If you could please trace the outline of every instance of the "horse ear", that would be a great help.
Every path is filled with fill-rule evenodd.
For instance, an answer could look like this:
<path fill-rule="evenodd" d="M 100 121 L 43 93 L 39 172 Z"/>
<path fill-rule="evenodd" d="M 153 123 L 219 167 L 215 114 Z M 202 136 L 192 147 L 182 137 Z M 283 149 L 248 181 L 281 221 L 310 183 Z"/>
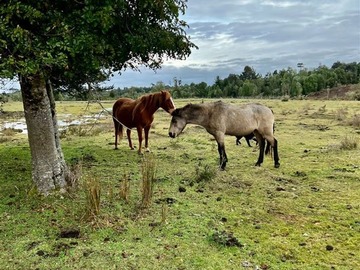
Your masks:
<path fill-rule="evenodd" d="M 179 109 L 175 109 L 171 114 L 173 116 L 178 116 L 179 114 Z"/>

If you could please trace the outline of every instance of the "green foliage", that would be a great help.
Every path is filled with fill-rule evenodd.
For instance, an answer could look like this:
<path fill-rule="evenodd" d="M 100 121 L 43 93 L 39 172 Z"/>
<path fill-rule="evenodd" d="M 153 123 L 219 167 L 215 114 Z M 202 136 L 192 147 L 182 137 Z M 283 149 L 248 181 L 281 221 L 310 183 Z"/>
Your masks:
<path fill-rule="evenodd" d="M 272 73 L 268 73 L 264 76 L 257 74 L 253 68 L 246 66 L 241 74 L 228 74 L 230 75 L 222 80 L 218 75 L 214 80 L 214 85 L 208 85 L 204 82 L 187 84 L 182 84 L 180 80 L 174 79 L 174 86 L 165 85 L 164 83 L 159 82 L 151 87 L 135 87 L 120 89 L 122 88 L 115 89 L 107 94 L 116 97 L 122 96 L 133 97 L 137 97 L 143 94 L 165 88 L 171 90 L 174 98 L 189 98 L 193 97 L 208 98 L 229 98 L 265 96 L 279 97 L 285 96 L 301 98 L 306 95 L 338 86 L 360 83 L 360 63 L 355 62 L 347 64 L 337 62 L 335 67 L 329 68 L 323 65 L 313 70 L 301 69 L 299 71 L 289 68 L 278 71 L 276 70 Z M 359 90 L 355 91 L 347 98 L 353 100 L 360 100 Z M 338 78 L 341 73 L 342 79 Z"/>
<path fill-rule="evenodd" d="M 136 69 L 140 64 L 153 69 L 160 68 L 164 58 L 183 59 L 190 55 L 192 49 L 197 47 L 189 39 L 185 31 L 187 24 L 178 17 L 186 11 L 186 1 L 157 1 L 147 0 L 139 2 L 127 1 L 59 1 L 45 0 L 43 1 L 8 1 L 2 4 L 0 11 L 0 78 L 11 78 L 18 76 L 30 76 L 34 74 L 43 74 L 44 78 L 49 78 L 55 87 L 62 90 L 71 89 L 78 91 L 84 91 L 83 84 L 88 83 L 96 84 L 109 76 L 110 70 L 115 71 L 126 69 Z"/>
<path fill-rule="evenodd" d="M 197 183 L 204 182 L 208 182 L 215 178 L 217 173 L 217 170 L 213 166 L 208 164 L 204 165 L 203 166 L 200 162 L 195 168 L 196 181 Z"/>

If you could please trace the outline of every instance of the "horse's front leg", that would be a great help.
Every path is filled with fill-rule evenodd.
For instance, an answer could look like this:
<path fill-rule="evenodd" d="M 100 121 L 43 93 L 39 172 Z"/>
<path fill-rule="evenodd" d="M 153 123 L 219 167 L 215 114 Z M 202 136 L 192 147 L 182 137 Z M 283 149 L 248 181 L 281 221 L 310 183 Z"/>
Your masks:
<path fill-rule="evenodd" d="M 137 127 L 137 131 L 138 135 L 139 145 L 138 154 L 141 154 L 142 152 L 142 139 L 143 141 L 142 132 L 142 127 Z"/>
<path fill-rule="evenodd" d="M 227 157 L 225 150 L 225 146 L 224 143 L 219 143 L 218 141 L 218 150 L 220 158 L 220 168 L 223 170 L 225 170 L 226 164 L 228 160 Z"/>
<path fill-rule="evenodd" d="M 131 150 L 134 150 L 134 148 L 132 144 L 131 137 L 131 129 L 127 129 L 127 132 L 126 130 L 128 140 L 129 146 Z"/>
<path fill-rule="evenodd" d="M 145 137 L 145 147 L 147 152 L 148 152 L 150 151 L 148 147 L 148 140 L 149 132 L 151 125 L 148 126 L 147 125 L 144 129 Z"/>

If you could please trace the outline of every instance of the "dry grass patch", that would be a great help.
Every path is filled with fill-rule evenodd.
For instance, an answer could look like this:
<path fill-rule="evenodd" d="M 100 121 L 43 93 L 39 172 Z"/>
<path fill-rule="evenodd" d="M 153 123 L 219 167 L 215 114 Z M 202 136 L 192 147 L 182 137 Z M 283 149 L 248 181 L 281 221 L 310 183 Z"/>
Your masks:
<path fill-rule="evenodd" d="M 99 179 L 98 179 L 94 177 L 90 177 L 84 182 L 85 188 L 84 186 L 85 191 L 86 203 L 85 208 L 86 206 L 86 215 L 85 217 L 89 219 L 93 219 L 100 214 L 100 202 L 101 188 Z"/>
<path fill-rule="evenodd" d="M 146 153 L 143 157 L 141 165 L 142 183 L 142 199 L 141 206 L 142 208 L 146 208 L 150 206 L 152 198 L 153 192 L 153 187 L 155 179 L 156 169 L 156 160 L 154 155 L 150 153 Z"/>
<path fill-rule="evenodd" d="M 359 128 L 360 126 L 360 114 L 354 114 L 353 116 L 348 122 L 349 125 L 355 127 L 355 128 Z"/>
<path fill-rule="evenodd" d="M 120 198 L 126 202 L 130 201 L 129 200 L 130 190 L 130 177 L 128 173 L 124 173 L 122 179 L 121 178 L 120 189 L 120 193 L 119 191 Z"/>
<path fill-rule="evenodd" d="M 340 142 L 340 149 L 343 150 L 352 150 L 357 149 L 358 145 L 358 138 L 355 136 L 351 136 L 351 135 L 349 136 L 345 136 Z"/>

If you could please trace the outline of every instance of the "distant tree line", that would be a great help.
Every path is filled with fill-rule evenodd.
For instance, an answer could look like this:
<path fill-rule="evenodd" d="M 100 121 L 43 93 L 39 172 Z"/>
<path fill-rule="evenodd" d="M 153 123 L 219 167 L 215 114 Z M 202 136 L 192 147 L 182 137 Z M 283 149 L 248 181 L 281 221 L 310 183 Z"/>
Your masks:
<path fill-rule="evenodd" d="M 322 64 L 317 68 L 311 70 L 305 68 L 299 63 L 299 69 L 287 68 L 288 69 L 276 70 L 263 76 L 256 72 L 251 66 L 245 66 L 243 71 L 239 74 L 228 74 L 230 75 L 222 80 L 218 75 L 215 79 L 213 85 L 209 85 L 205 82 L 186 84 L 182 84 L 182 81 L 176 78 L 173 79 L 173 85 L 167 85 L 162 82 L 159 82 L 148 87 L 102 88 L 97 84 L 92 86 L 88 85 L 84 86 L 83 91 L 77 91 L 78 95 L 74 95 L 71 91 L 65 91 L 62 89 L 54 92 L 57 100 L 87 100 L 97 96 L 103 99 L 115 99 L 122 96 L 136 98 L 141 95 L 166 89 L 170 90 L 174 98 L 230 98 L 263 97 L 278 97 L 282 96 L 295 97 L 300 97 L 305 96 L 311 93 L 338 86 L 352 84 L 358 84 L 360 81 L 360 62 L 342 63 L 338 61 L 333 64 L 330 68 Z M 16 93 L 12 94 L 14 99 L 20 98 Z"/>
<path fill-rule="evenodd" d="M 169 86 L 159 82 L 151 87 L 133 87 L 121 89 L 122 88 L 113 89 L 102 94 L 106 96 L 108 92 L 110 98 L 115 98 L 121 96 L 133 97 L 134 98 L 145 93 L 154 92 L 165 88 L 171 90 L 173 97 L 178 98 L 189 98 L 193 97 L 204 98 L 221 98 L 258 97 L 285 96 L 294 97 L 305 96 L 311 93 L 338 86 L 352 84 L 356 84 L 360 82 L 360 62 L 345 63 L 335 62 L 330 68 L 321 64 L 317 69 L 309 70 L 300 66 L 299 70 L 291 68 L 283 69 L 279 71 L 277 70 L 264 76 L 258 73 L 251 66 L 246 66 L 241 74 L 231 74 L 226 78 L 222 79 L 217 76 L 213 85 L 209 85 L 204 82 L 199 83 L 183 84 L 175 77 L 173 86 Z"/>

